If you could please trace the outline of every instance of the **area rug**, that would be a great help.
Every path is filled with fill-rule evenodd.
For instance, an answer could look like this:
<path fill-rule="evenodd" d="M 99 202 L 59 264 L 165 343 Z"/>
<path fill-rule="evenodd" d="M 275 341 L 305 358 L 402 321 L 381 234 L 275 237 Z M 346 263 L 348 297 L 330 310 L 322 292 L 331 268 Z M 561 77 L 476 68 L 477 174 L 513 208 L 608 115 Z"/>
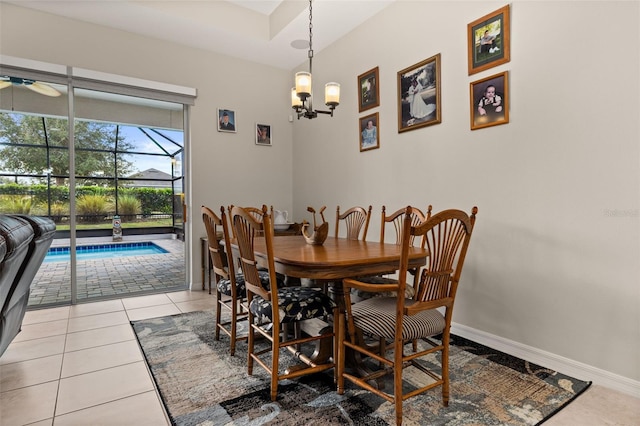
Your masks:
<path fill-rule="evenodd" d="M 269 378 L 264 370 L 256 364 L 252 377 L 246 373 L 246 342 L 239 342 L 234 356 L 229 356 L 229 338 L 225 335 L 214 341 L 214 312 L 194 312 L 131 322 L 173 425 L 378 425 L 396 424 L 393 405 L 371 393 L 350 385 L 344 395 L 336 394 L 332 373 L 322 373 L 280 383 L 277 402 L 270 401 Z M 443 407 L 440 387 L 403 402 L 403 425 L 534 425 L 542 423 L 587 389 L 590 384 L 494 350 L 457 336 L 452 336 L 450 355 L 451 399 L 448 407 Z M 439 364 L 439 356 L 434 355 L 427 363 Z"/>

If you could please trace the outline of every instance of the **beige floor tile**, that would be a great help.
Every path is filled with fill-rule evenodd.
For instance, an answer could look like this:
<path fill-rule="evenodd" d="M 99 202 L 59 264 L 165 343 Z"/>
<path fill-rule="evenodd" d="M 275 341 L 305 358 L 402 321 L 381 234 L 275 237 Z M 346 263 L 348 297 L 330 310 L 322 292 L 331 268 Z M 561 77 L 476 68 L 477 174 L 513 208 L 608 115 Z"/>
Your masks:
<path fill-rule="evenodd" d="M 122 342 L 71 352 L 65 352 L 61 377 L 64 378 L 109 368 L 145 360 L 136 340 Z"/>
<path fill-rule="evenodd" d="M 69 319 L 68 333 L 70 333 L 118 325 L 128 324 L 129 320 L 125 311 L 120 311 L 118 312 L 113 312 L 87 316 L 72 318 Z"/>
<path fill-rule="evenodd" d="M 167 304 L 172 303 L 171 299 L 165 294 L 155 294 L 152 295 L 122 299 L 125 309 L 133 309 L 153 306 Z"/>
<path fill-rule="evenodd" d="M 151 391 L 112 402 L 103 404 L 90 408 L 74 412 L 60 416 L 56 416 L 55 421 L 55 426 L 83 426 L 87 425 L 98 426 L 126 425 L 147 426 L 160 426 L 169 424 L 164 414 L 162 406 L 155 392 Z"/>
<path fill-rule="evenodd" d="M 213 310 L 215 307 L 215 299 L 200 299 L 198 300 L 187 301 L 181 302 L 175 302 L 176 306 L 180 309 L 180 311 L 185 313 L 188 312 L 198 311 Z"/>
<path fill-rule="evenodd" d="M 64 353 L 65 335 L 60 335 L 47 338 L 36 339 L 23 342 L 11 343 L 0 359 L 0 365 L 29 360 Z"/>
<path fill-rule="evenodd" d="M 60 380 L 56 414 L 60 415 L 102 404 L 153 390 L 153 384 L 146 367 L 143 361 L 63 379 Z"/>
<path fill-rule="evenodd" d="M 181 302 L 196 300 L 205 299 L 210 299 L 208 298 L 214 299 L 214 295 L 210 295 L 207 291 L 203 291 L 199 289 L 197 290 L 192 290 L 180 291 L 166 294 L 174 303 Z"/>
<path fill-rule="evenodd" d="M 10 426 L 23 425 L 52 418 L 56 401 L 56 394 L 59 382 L 55 381 L 42 384 L 0 393 L 0 426 Z"/>
<path fill-rule="evenodd" d="M 135 340 L 135 335 L 129 323 L 114 326 L 95 329 L 79 332 L 67 334 L 65 352 L 69 352 L 126 341 L 131 340 Z"/>
<path fill-rule="evenodd" d="M 3 392 L 16 389 L 57 380 L 60 378 L 60 374 L 62 363 L 62 354 L 3 365 L 0 365 L 0 389 Z"/>
<path fill-rule="evenodd" d="M 68 319 L 64 319 L 60 320 L 46 322 L 36 323 L 28 325 L 23 325 L 22 329 L 14 339 L 13 342 L 21 342 L 29 340 L 38 339 L 44 337 L 49 337 L 57 335 L 63 335 L 67 333 Z"/>
<path fill-rule="evenodd" d="M 121 300 L 113 300 L 98 302 L 89 303 L 74 305 L 70 307 L 70 317 L 78 317 L 120 311 L 124 310 L 124 306 Z"/>
<path fill-rule="evenodd" d="M 37 323 L 60 320 L 64 319 L 68 319 L 69 315 L 70 307 L 65 305 L 64 307 L 36 310 L 31 310 L 26 312 L 22 324 L 27 325 Z"/>
<path fill-rule="evenodd" d="M 172 303 L 170 304 L 153 306 L 135 309 L 128 309 L 127 314 L 131 321 L 153 318 L 170 315 L 180 314 L 181 313 L 177 306 Z"/>
<path fill-rule="evenodd" d="M 555 426 L 572 426 L 576 425 L 585 426 L 640 426 L 640 400 L 629 395 L 593 384 L 591 387 L 557 414 L 547 421 L 544 425 Z"/>

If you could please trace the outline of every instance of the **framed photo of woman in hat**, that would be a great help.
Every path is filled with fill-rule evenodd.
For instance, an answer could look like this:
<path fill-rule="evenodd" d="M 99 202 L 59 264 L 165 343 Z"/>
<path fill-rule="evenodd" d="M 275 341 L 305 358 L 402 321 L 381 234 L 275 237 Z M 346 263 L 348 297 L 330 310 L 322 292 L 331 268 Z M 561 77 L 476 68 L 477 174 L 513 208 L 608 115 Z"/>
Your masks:
<path fill-rule="evenodd" d="M 235 111 L 227 109 L 218 109 L 218 125 L 217 130 L 221 132 L 231 132 L 236 133 L 236 120 Z"/>

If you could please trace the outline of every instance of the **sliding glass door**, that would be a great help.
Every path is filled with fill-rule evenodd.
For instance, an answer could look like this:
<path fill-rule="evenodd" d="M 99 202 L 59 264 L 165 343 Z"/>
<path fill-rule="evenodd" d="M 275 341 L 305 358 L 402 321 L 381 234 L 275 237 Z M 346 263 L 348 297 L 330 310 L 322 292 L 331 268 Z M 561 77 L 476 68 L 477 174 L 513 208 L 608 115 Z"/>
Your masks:
<path fill-rule="evenodd" d="M 186 288 L 182 208 L 175 208 L 175 199 L 184 195 L 182 161 L 184 147 L 183 116 L 183 104 L 174 103 L 86 89 L 74 89 L 74 170 L 75 200 L 76 294 L 79 301 L 98 298 L 119 297 Z"/>
<path fill-rule="evenodd" d="M 56 222 L 57 230 L 51 255 L 47 257 L 33 283 L 29 306 L 37 307 L 173 290 L 186 288 L 185 235 L 183 223 L 185 124 L 187 106 L 181 103 L 140 96 L 138 90 L 135 96 L 87 88 L 72 88 L 70 94 L 64 84 L 37 80 L 37 91 L 19 83 L 19 76 L 0 80 L 11 82 L 0 93 L 0 213 L 23 213 L 50 217 Z"/>

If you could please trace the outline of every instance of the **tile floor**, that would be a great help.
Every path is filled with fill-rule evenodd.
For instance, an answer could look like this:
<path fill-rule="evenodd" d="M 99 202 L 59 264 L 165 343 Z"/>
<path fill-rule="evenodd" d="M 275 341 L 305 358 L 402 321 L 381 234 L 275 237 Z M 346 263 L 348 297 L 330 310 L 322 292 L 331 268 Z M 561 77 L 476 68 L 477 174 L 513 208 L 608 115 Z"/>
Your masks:
<path fill-rule="evenodd" d="M 198 290 L 177 292 L 31 311 L 27 312 L 22 330 L 0 359 L 0 426 L 37 425 L 117 425 L 156 426 L 169 424 L 131 327 L 128 321 L 214 308 L 214 298 L 206 292 Z M 618 392 L 594 385 L 575 401 L 545 424 L 552 426 L 640 425 L 640 400 Z"/>

